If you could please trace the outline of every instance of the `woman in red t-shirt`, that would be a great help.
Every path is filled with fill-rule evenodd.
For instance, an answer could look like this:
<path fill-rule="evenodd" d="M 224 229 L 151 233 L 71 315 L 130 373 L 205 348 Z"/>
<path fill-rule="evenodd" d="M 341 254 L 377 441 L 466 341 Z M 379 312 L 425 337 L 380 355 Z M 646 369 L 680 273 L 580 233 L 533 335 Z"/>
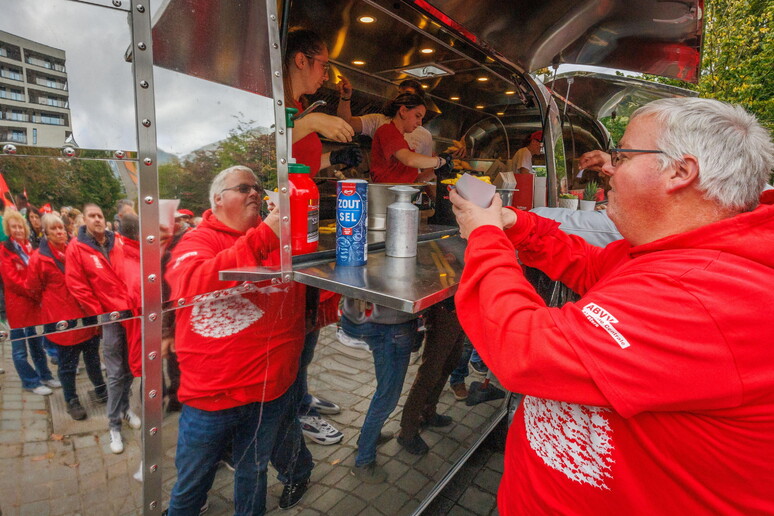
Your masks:
<path fill-rule="evenodd" d="M 390 123 L 385 124 L 378 128 L 373 138 L 371 154 L 371 172 L 373 183 L 415 183 L 418 179 L 423 180 L 430 178 L 420 178 L 418 169 L 439 168 L 447 163 L 448 158 L 439 156 L 431 157 L 416 153 L 409 146 L 404 137 L 404 133 L 410 133 L 420 126 L 426 112 L 426 107 L 423 99 L 415 94 L 405 93 L 400 95 L 387 106 L 384 114 L 391 119 Z"/>
<path fill-rule="evenodd" d="M 354 132 L 353 128 L 342 118 L 314 111 L 294 123 L 292 153 L 297 162 L 310 167 L 312 178 L 322 168 L 342 163 L 348 167 L 358 166 L 362 159 L 360 148 L 349 146 L 322 155 L 322 145 L 318 133 L 326 138 L 344 143 L 351 142 Z M 328 79 L 329 62 L 327 46 L 319 35 L 310 30 L 295 29 L 288 32 L 286 43 L 286 51 L 283 62 L 285 83 L 286 105 L 295 107 L 302 111 L 301 96 L 315 94 Z"/>

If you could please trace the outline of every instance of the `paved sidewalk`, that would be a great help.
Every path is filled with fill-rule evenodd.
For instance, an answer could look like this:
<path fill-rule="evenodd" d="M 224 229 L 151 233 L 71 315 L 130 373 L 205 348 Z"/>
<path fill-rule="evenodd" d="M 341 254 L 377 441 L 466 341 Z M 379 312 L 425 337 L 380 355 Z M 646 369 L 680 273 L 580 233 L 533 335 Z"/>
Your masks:
<path fill-rule="evenodd" d="M 132 478 L 140 462 L 139 431 L 123 428 L 125 451 L 118 456 L 110 452 L 104 408 L 80 397 L 89 412 L 89 420 L 74 423 L 65 412 L 61 389 L 48 398 L 22 390 L 11 361 L 9 343 L 4 343 L 4 354 L 0 358 L 0 366 L 7 371 L 0 379 L 0 507 L 3 515 L 109 515 L 140 514 L 142 485 Z M 380 447 L 378 460 L 390 474 L 386 484 L 374 486 L 361 483 L 349 474 L 355 455 L 358 432 L 375 386 L 371 353 L 343 346 L 335 339 L 335 327 L 327 327 L 322 331 L 315 358 L 310 368 L 310 392 L 332 400 L 343 406 L 341 414 L 325 417 L 346 434 L 339 445 L 325 446 L 307 442 L 316 463 L 310 488 L 300 504 L 289 511 L 279 511 L 277 505 L 281 487 L 270 467 L 267 509 L 270 514 L 296 515 L 394 515 L 411 514 L 449 468 L 480 435 L 499 406 L 495 403 L 485 403 L 472 407 L 456 401 L 448 388 L 442 396 L 438 412 L 454 417 L 455 425 L 442 429 L 427 429 L 422 435 L 432 449 L 425 457 L 416 457 L 404 451 L 394 439 Z M 502 450 L 497 450 L 497 438 L 491 438 L 469 461 L 424 514 L 496 514 L 495 495 L 502 466 Z M 163 425 L 164 460 L 162 468 L 165 507 L 175 479 L 174 457 L 179 413 L 166 416 Z M 233 472 L 220 467 L 210 494 L 210 515 L 224 515 L 233 513 Z M 385 425 L 387 431 L 397 432 L 403 402 L 419 365 L 410 366 L 399 407 Z M 89 386 L 85 372 L 78 377 L 80 393 Z"/>

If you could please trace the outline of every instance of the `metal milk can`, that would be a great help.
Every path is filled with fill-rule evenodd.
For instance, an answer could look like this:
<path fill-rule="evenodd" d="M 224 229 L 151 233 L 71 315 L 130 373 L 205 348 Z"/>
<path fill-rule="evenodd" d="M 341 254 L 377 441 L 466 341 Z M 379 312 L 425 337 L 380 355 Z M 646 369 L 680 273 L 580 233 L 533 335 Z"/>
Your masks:
<path fill-rule="evenodd" d="M 385 246 L 385 255 L 392 257 L 412 257 L 416 256 L 419 220 L 419 209 L 411 202 L 412 196 L 419 191 L 413 187 L 399 185 L 389 189 L 396 194 L 397 200 L 387 207 Z"/>

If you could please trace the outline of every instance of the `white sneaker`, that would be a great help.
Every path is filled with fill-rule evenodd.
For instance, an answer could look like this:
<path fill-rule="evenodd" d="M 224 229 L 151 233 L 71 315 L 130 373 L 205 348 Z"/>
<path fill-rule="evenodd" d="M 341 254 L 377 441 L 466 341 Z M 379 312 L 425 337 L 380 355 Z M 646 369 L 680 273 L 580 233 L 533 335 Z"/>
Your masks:
<path fill-rule="evenodd" d="M 343 439 L 343 433 L 338 430 L 325 420 L 318 416 L 299 416 L 299 420 L 301 424 L 303 434 L 318 444 L 326 445 L 330 445 L 338 443 Z"/>
<path fill-rule="evenodd" d="M 316 409 L 318 413 L 323 414 L 337 414 L 341 412 L 340 407 L 336 404 L 330 401 L 321 399 L 313 395 L 310 395 L 310 400 L 309 407 Z"/>
<path fill-rule="evenodd" d="M 370 352 L 370 349 L 368 345 L 365 341 L 350 336 L 345 333 L 341 327 L 339 327 L 336 334 L 338 341 L 344 345 L 350 347 L 357 349 L 362 349 Z"/>
<path fill-rule="evenodd" d="M 138 415 L 137 415 L 130 409 L 125 412 L 124 419 L 132 429 L 137 429 L 141 428 L 142 424 L 141 420 Z"/>
<path fill-rule="evenodd" d="M 123 452 L 124 448 L 122 437 L 120 430 L 110 429 L 109 433 L 110 439 L 110 447 L 111 451 L 115 454 L 119 454 Z"/>
<path fill-rule="evenodd" d="M 143 462 L 141 461 L 138 469 L 133 475 L 133 477 L 136 481 L 141 482 L 143 481 Z"/>
<path fill-rule="evenodd" d="M 53 392 L 50 388 L 44 385 L 40 385 L 32 389 L 26 389 L 35 394 L 47 396 L 47 395 L 51 395 Z"/>
<path fill-rule="evenodd" d="M 61 388 L 61 382 L 55 379 L 50 379 L 52 380 L 46 380 L 42 381 L 43 384 L 50 388 Z"/>

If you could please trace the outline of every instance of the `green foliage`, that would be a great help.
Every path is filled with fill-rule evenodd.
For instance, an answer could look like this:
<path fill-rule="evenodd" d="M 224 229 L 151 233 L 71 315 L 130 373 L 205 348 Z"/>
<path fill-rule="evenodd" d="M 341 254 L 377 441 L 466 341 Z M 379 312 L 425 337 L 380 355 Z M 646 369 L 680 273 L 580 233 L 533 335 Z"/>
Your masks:
<path fill-rule="evenodd" d="M 617 116 L 616 118 L 608 117 L 601 118 L 600 122 L 606 127 L 610 134 L 612 142 L 616 145 L 622 137 L 625 129 L 629 122 L 629 116 Z"/>
<path fill-rule="evenodd" d="M 26 189 L 31 204 L 38 206 L 49 203 L 55 208 L 66 206 L 73 206 L 80 209 L 87 202 L 94 203 L 102 207 L 107 218 L 112 218 L 116 201 L 126 196 L 123 186 L 105 161 L 78 159 L 32 157 L 3 157 L 0 161 L 0 169 L 12 193 L 20 194 Z"/>
<path fill-rule="evenodd" d="M 234 165 L 243 165 L 252 169 L 268 190 L 277 186 L 276 167 L 275 140 L 274 133 L 264 134 L 259 130 L 249 129 L 250 122 L 240 122 L 237 127 L 231 131 L 229 137 L 218 144 L 214 150 L 198 150 L 181 161 L 177 159 L 159 166 L 159 177 L 160 193 L 162 198 L 177 198 L 182 200 L 180 206 L 191 210 L 198 215 L 209 208 L 209 186 L 212 180 L 219 171 Z"/>
<path fill-rule="evenodd" d="M 595 181 L 591 181 L 586 184 L 584 189 L 583 196 L 583 200 L 591 201 L 595 200 L 598 188 L 598 183 Z"/>

